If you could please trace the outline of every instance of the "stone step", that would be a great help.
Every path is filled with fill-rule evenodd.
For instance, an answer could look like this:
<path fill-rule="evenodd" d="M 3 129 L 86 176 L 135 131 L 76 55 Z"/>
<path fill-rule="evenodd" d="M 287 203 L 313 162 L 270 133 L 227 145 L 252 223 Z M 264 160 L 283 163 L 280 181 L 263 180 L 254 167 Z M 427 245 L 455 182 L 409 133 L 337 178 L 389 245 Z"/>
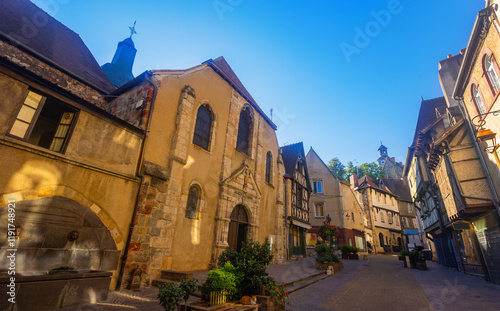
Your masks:
<path fill-rule="evenodd" d="M 161 278 L 163 279 L 153 279 L 152 283 L 150 284 L 153 286 L 159 287 L 159 286 L 167 283 L 171 283 L 180 284 L 180 281 L 174 281 Z"/>
<path fill-rule="evenodd" d="M 312 278 L 306 278 L 301 281 L 299 280 L 298 280 L 291 283 L 295 283 L 286 287 L 287 292 L 290 294 L 294 292 L 302 289 L 315 283 L 323 280 L 331 276 L 324 273 L 321 274 L 316 276 Z"/>
<path fill-rule="evenodd" d="M 171 270 L 162 270 L 161 273 L 161 279 L 164 279 L 174 281 L 180 281 L 180 280 L 193 277 L 193 273 L 188 272 L 184 272 Z"/>
<path fill-rule="evenodd" d="M 322 271 L 317 273 L 316 273 L 303 278 L 292 281 L 284 284 L 285 287 L 287 288 L 296 284 L 304 282 L 309 280 L 315 278 L 319 277 L 323 275 L 326 275 L 326 271 Z"/>

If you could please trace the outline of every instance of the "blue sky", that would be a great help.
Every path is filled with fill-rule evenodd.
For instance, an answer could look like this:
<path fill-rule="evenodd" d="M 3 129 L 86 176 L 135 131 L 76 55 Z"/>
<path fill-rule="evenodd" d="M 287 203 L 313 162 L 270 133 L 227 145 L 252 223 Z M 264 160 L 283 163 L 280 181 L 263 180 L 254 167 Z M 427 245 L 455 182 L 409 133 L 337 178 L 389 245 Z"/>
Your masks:
<path fill-rule="evenodd" d="M 133 38 L 138 51 L 134 66 L 134 76 L 150 69 L 183 69 L 197 65 L 210 58 L 224 57 L 263 110 L 267 113 L 273 108 L 273 120 L 278 126 L 278 138 L 281 145 L 303 141 L 307 152 L 311 145 L 325 162 L 336 156 L 345 164 L 354 158 L 359 163 L 375 161 L 378 157 L 377 150 L 381 141 L 389 148 L 388 153 L 403 163 L 407 149 L 412 141 L 421 97 L 427 99 L 443 96 L 438 79 L 438 62 L 451 54 L 456 55 L 467 44 L 477 12 L 485 6 L 484 0 L 454 0 L 310 1 L 212 0 L 205 1 L 183 0 L 170 0 L 141 2 L 124 0 L 120 1 L 32 0 L 39 6 L 81 36 L 100 65 L 111 61 L 118 42 L 131 35 L 128 28 L 137 20 L 136 34 Z"/>

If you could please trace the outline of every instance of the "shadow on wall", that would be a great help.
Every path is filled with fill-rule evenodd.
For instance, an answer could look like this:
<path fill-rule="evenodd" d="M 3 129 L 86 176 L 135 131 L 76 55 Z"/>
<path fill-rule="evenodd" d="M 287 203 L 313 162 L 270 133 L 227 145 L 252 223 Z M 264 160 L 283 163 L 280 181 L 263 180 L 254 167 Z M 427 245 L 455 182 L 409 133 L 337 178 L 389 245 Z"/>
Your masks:
<path fill-rule="evenodd" d="M 16 275 L 42 275 L 59 270 L 116 270 L 120 254 L 110 233 L 99 218 L 89 209 L 72 200 L 62 197 L 53 197 L 27 201 L 16 202 L 15 224 L 18 228 L 18 236 L 15 240 L 15 247 L 8 245 L 7 239 L 0 239 L 0 276 L 7 276 L 6 271 L 9 265 L 7 254 L 8 248 L 16 248 Z M 8 209 L 6 205 L 0 208 L 0 219 L 7 219 Z"/>

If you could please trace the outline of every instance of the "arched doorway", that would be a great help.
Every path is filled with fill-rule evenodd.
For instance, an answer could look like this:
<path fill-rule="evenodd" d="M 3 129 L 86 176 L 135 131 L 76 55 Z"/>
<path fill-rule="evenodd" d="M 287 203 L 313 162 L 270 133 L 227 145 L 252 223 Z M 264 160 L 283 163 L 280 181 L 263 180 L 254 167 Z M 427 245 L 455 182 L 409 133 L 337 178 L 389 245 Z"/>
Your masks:
<path fill-rule="evenodd" d="M 384 242 L 384 238 L 382 233 L 379 233 L 379 242 L 381 247 L 383 247 L 385 245 Z"/>
<path fill-rule="evenodd" d="M 245 209 L 242 205 L 237 205 L 233 210 L 230 217 L 231 221 L 229 225 L 228 240 L 229 247 L 237 251 L 241 249 L 242 243 L 247 242 L 248 230 L 248 215 Z"/>

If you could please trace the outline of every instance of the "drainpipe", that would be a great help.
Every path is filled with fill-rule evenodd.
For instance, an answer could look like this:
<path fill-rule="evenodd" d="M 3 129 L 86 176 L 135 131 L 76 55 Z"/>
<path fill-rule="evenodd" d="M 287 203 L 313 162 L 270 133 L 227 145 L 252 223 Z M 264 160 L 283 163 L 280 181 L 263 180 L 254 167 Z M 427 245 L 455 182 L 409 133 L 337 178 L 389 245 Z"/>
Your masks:
<path fill-rule="evenodd" d="M 288 211 L 287 204 L 288 206 L 287 186 L 287 177 L 284 177 L 284 187 L 285 207 L 284 223 L 285 233 L 285 249 L 287 262 L 289 259 L 289 231 L 287 227 L 288 217 Z"/>
<path fill-rule="evenodd" d="M 141 152 L 139 162 L 137 168 L 137 176 L 141 178 L 140 186 L 138 191 L 130 225 L 126 243 L 120 266 L 119 273 L 115 290 L 120 291 L 124 272 L 126 263 L 128 256 L 129 246 L 131 242 L 133 232 L 135 225 L 136 217 L 139 205 L 140 199 L 144 184 L 145 176 L 141 174 L 142 165 L 144 160 L 144 155 L 151 123 L 151 119 L 155 101 L 158 89 L 156 85 L 147 77 L 153 75 L 150 71 L 144 78 L 153 86 L 153 93 L 151 101 L 145 133 L 141 148 Z"/>

